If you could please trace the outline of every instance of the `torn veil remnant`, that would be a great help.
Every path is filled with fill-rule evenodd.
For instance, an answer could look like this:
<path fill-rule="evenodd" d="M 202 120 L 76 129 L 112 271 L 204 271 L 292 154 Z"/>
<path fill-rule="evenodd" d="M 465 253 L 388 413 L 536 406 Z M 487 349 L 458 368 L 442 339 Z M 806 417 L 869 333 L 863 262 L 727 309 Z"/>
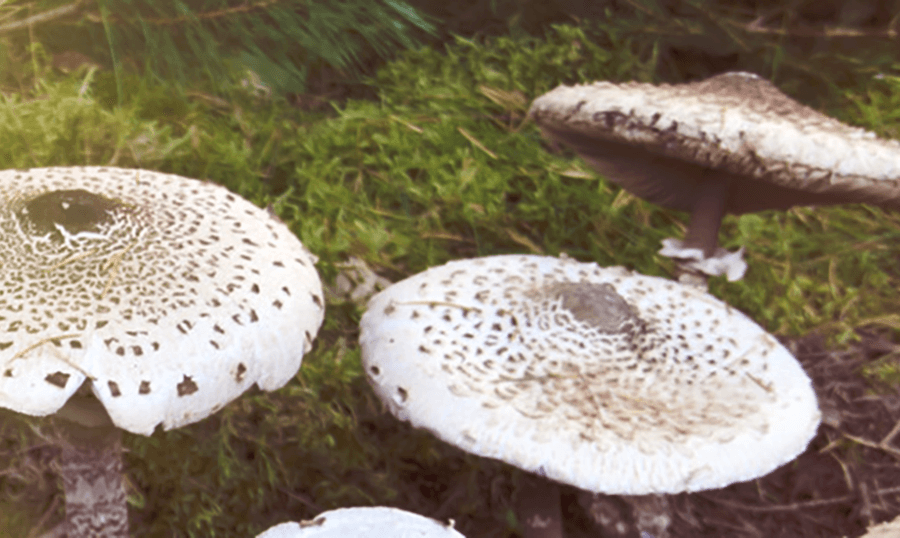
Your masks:
<path fill-rule="evenodd" d="M 474 454 L 500 459 L 538 475 L 594 492 L 633 495 L 712 489 L 764 475 L 802 452 L 816 431 L 820 416 L 809 378 L 788 351 L 749 318 L 706 293 L 675 282 L 562 258 L 510 255 L 451 262 L 398 282 L 372 298 L 361 322 L 362 361 L 370 383 L 395 416 L 429 430 L 442 439 Z"/>
<path fill-rule="evenodd" d="M 63 409 L 63 414 L 83 425 L 107 422 L 130 432 L 149 436 L 160 423 L 164 429 L 180 427 L 209 416 L 255 384 L 265 391 L 280 388 L 297 373 L 303 354 L 309 350 L 323 318 L 323 296 L 314 258 L 284 224 L 265 211 L 215 184 L 150 171 L 109 168 L 79 167 L 0 171 L 0 361 L 0 406 L 28 415 L 45 416 Z"/>
<path fill-rule="evenodd" d="M 257 538 L 434 538 L 465 538 L 462 534 L 454 530 L 452 520 L 445 524 L 420 515 L 395 508 L 385 507 L 356 507 L 338 509 L 325 512 L 311 520 L 298 523 L 290 522 L 277 525 L 257 536 Z"/>
<path fill-rule="evenodd" d="M 848 203 L 868 203 L 893 208 L 900 208 L 900 142 L 878 138 L 872 133 L 842 123 L 794 101 L 768 81 L 750 73 L 735 72 L 718 75 L 702 81 L 678 85 L 598 82 L 590 85 L 560 86 L 533 101 L 530 114 L 548 137 L 567 144 L 612 181 L 641 198 L 666 207 L 693 212 L 685 241 L 666 239 L 661 254 L 683 260 L 688 268 L 708 274 L 726 274 L 731 281 L 741 277 L 746 266 L 738 253 L 729 253 L 716 245 L 719 227 L 724 213 L 738 214 L 803 205 L 828 205 Z"/>

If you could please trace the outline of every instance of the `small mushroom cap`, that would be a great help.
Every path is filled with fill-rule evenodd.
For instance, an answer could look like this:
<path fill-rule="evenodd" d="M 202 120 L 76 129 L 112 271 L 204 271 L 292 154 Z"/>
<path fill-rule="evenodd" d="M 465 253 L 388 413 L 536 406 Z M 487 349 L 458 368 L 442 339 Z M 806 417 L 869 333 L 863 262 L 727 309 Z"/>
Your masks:
<path fill-rule="evenodd" d="M 295 375 L 323 320 L 322 287 L 311 255 L 289 229 L 272 215 L 215 184 L 150 171 L 86 167 L 0 171 L 0 365 L 0 406 L 39 417 L 56 412 L 86 379 L 116 425 L 131 432 L 149 435 L 159 423 L 167 430 L 191 423 L 212 414 L 254 384 L 267 391 L 279 388 Z"/>
<path fill-rule="evenodd" d="M 279 524 L 260 534 L 257 538 L 464 538 L 463 535 L 453 529 L 451 524 L 443 524 L 432 519 L 399 509 L 384 507 L 359 507 L 339 509 L 322 513 L 313 520 L 296 523 L 292 522 Z"/>
<path fill-rule="evenodd" d="M 794 101 L 768 81 L 750 73 L 729 72 L 702 81 L 679 85 L 599 82 L 590 85 L 560 86 L 535 100 L 529 113 L 549 137 L 566 143 L 610 179 L 636 195 L 659 205 L 691 211 L 700 179 L 715 177 L 733 180 L 725 211 L 736 214 L 801 205 L 822 205 L 863 202 L 895 208 L 900 207 L 900 142 L 878 138 L 874 133 L 842 123 Z"/>
<path fill-rule="evenodd" d="M 510 255 L 449 262 L 392 285 L 371 300 L 361 322 L 362 361 L 370 383 L 393 414 L 471 453 L 504 461 L 537 474 L 590 491 L 617 494 L 671 493 L 715 488 L 761 476 L 800 454 L 817 430 L 820 414 L 810 380 L 788 350 L 744 315 L 704 292 L 675 282 L 562 258 Z"/>

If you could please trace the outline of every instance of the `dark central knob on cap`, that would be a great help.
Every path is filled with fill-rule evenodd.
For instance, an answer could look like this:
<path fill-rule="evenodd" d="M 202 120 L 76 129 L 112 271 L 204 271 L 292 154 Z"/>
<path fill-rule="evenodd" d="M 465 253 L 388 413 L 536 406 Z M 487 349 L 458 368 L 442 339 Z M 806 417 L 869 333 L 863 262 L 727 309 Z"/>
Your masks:
<path fill-rule="evenodd" d="M 625 299 L 618 294 L 613 286 L 607 283 L 599 284 L 572 282 L 563 282 L 550 285 L 547 293 L 553 296 L 561 297 L 563 308 L 570 311 L 576 320 L 593 326 L 603 332 L 610 333 L 626 332 L 638 319 Z"/>
<path fill-rule="evenodd" d="M 85 231 L 97 230 L 99 224 L 109 220 L 111 212 L 121 204 L 82 189 L 52 191 L 41 195 L 28 202 L 19 212 L 20 216 L 31 224 L 37 233 L 42 234 L 57 232 L 56 225 L 62 226 L 68 233 L 73 234 Z"/>

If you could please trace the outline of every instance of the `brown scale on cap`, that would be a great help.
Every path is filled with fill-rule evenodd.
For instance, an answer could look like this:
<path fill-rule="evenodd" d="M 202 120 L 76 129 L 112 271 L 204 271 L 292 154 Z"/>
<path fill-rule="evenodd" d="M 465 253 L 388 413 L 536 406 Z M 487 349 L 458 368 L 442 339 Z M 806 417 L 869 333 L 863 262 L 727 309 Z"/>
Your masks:
<path fill-rule="evenodd" d="M 83 231 L 98 231 L 101 225 L 109 222 L 114 212 L 122 207 L 114 201 L 81 189 L 59 190 L 47 192 L 28 201 L 19 212 L 22 221 L 25 226 L 33 228 L 33 233 L 38 234 L 55 233 L 58 240 L 61 236 L 56 225 L 63 227 L 70 234 L 76 234 Z"/>
<path fill-rule="evenodd" d="M 546 287 L 542 294 L 544 300 L 551 300 L 555 298 L 561 300 L 561 307 L 569 312 L 576 320 L 605 333 L 617 333 L 628 332 L 625 325 L 638 321 L 632 310 L 622 297 L 618 295 L 610 284 L 598 284 L 567 282 L 560 282 Z"/>

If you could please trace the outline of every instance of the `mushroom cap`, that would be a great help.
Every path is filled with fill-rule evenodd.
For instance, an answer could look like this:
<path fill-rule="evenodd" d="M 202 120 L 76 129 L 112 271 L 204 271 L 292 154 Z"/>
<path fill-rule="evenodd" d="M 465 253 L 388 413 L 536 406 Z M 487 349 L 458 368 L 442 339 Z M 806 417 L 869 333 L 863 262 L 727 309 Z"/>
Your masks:
<path fill-rule="evenodd" d="M 105 407 L 115 425 L 131 432 L 149 435 L 159 423 L 167 430 L 194 422 L 212 414 L 256 383 L 263 391 L 279 388 L 295 375 L 323 320 L 322 287 L 314 264 L 316 260 L 289 229 L 270 213 L 214 184 L 156 172 L 110 168 L 80 167 L 0 171 L 0 328 L 0 406 L 34 416 L 54 414 L 88 378 L 94 395 Z"/>
<path fill-rule="evenodd" d="M 499 459 L 526 470 L 587 490 L 615 494 L 671 493 L 715 488 L 761 476 L 800 454 L 817 430 L 820 414 L 810 381 L 796 360 L 778 341 L 741 313 L 708 294 L 676 282 L 568 259 L 525 255 L 506 255 L 451 262 L 400 281 L 373 297 L 361 321 L 362 362 L 372 387 L 395 415 L 473 454 Z"/>
<path fill-rule="evenodd" d="M 803 205 L 822 205 L 863 202 L 895 208 L 900 207 L 900 142 L 878 138 L 874 133 L 842 123 L 794 101 L 768 81 L 748 72 L 724 73 L 702 81 L 678 85 L 598 82 L 588 85 L 560 86 L 534 100 L 529 114 L 549 137 L 566 143 L 611 180 L 636 195 L 659 205 L 688 211 L 693 209 L 694 193 L 701 177 L 733 181 L 725 211 L 736 214 Z"/>
<path fill-rule="evenodd" d="M 897 538 L 900 534 L 900 516 L 891 521 L 882 523 L 871 527 L 867 529 L 867 533 L 860 538 Z"/>
<path fill-rule="evenodd" d="M 290 522 L 277 525 L 260 534 L 257 538 L 464 538 L 463 535 L 453 529 L 451 524 L 447 525 L 423 516 L 395 508 L 381 507 L 358 507 L 332 510 L 321 514 L 312 520 L 299 523 Z"/>

